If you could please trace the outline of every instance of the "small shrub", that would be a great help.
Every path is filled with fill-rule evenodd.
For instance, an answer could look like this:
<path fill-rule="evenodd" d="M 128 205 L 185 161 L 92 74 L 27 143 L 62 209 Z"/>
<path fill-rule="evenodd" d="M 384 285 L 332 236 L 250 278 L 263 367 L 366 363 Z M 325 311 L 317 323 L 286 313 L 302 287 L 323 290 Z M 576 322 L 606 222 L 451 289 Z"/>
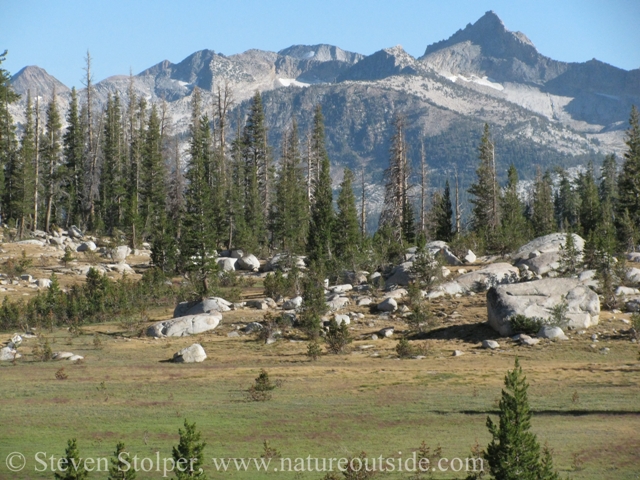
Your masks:
<path fill-rule="evenodd" d="M 415 349 L 406 338 L 401 338 L 395 348 L 396 352 L 400 358 L 410 358 L 415 356 Z"/>
<path fill-rule="evenodd" d="M 421 300 L 421 301 L 413 305 L 413 310 L 410 316 L 406 318 L 406 322 L 413 331 L 422 332 L 431 324 L 433 327 L 435 318 L 431 312 L 428 302 Z"/>
<path fill-rule="evenodd" d="M 567 323 L 567 319 L 568 305 L 563 296 L 561 303 L 558 304 L 551 308 L 551 316 L 549 320 L 549 324 L 555 326 L 561 326 Z"/>
<path fill-rule="evenodd" d="M 64 368 L 60 368 L 60 369 L 56 371 L 55 376 L 56 379 L 59 380 L 64 380 L 68 379 L 68 375 L 64 372 Z"/>
<path fill-rule="evenodd" d="M 267 401 L 271 399 L 271 393 L 278 385 L 270 380 L 269 376 L 266 370 L 261 369 L 259 376 L 255 379 L 255 383 L 247 390 L 248 398 L 253 401 Z"/>
<path fill-rule="evenodd" d="M 537 317 L 527 317 L 524 315 L 519 314 L 509 318 L 512 330 L 516 334 L 520 333 L 529 334 L 536 334 L 544 324 L 543 320 Z"/>
<path fill-rule="evenodd" d="M 99 335 L 96 333 L 95 335 L 94 333 L 93 342 L 94 348 L 99 349 L 103 348 L 102 347 L 102 340 L 101 340 Z"/>
<path fill-rule="evenodd" d="M 260 457 L 262 458 L 269 459 L 279 458 L 281 457 L 281 453 L 275 448 L 271 446 L 267 440 L 264 440 L 263 445 L 263 452 Z"/>
<path fill-rule="evenodd" d="M 345 353 L 347 345 L 353 341 L 348 330 L 347 324 L 343 321 L 339 326 L 335 319 L 330 319 L 328 331 L 325 339 L 328 351 L 335 354 Z"/>
<path fill-rule="evenodd" d="M 265 314 L 263 324 L 263 328 L 258 329 L 258 338 L 266 343 L 278 333 L 279 329 L 279 321 L 278 321 L 280 317 L 276 318 L 271 312 Z"/>
<path fill-rule="evenodd" d="M 38 342 L 33 348 L 32 354 L 35 358 L 40 361 L 48 361 L 52 360 L 53 352 L 50 346 L 48 339 L 45 338 L 43 342 L 40 338 Z"/>
<path fill-rule="evenodd" d="M 417 255 L 410 270 L 415 276 L 419 285 L 424 286 L 427 292 L 431 292 L 443 279 L 442 272 L 442 264 L 441 260 L 433 255 L 427 250 L 417 253 Z"/>
<path fill-rule="evenodd" d="M 306 355 L 308 356 L 311 361 L 316 361 L 321 356 L 322 352 L 322 350 L 320 346 L 317 341 L 312 341 L 308 343 Z"/>

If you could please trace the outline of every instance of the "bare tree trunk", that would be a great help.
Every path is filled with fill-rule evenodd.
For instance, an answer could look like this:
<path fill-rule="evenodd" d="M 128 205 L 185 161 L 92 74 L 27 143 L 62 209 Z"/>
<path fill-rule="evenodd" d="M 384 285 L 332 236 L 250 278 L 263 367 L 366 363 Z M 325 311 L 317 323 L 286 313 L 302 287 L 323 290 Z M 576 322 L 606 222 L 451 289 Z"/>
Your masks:
<path fill-rule="evenodd" d="M 454 166 L 455 178 L 455 186 L 456 208 L 455 215 L 456 229 L 456 233 L 459 234 L 461 233 L 461 214 L 459 196 L 459 182 L 458 171 L 456 166 Z"/>
<path fill-rule="evenodd" d="M 361 236 L 363 240 L 366 236 L 366 204 L 365 199 L 366 201 L 365 182 L 365 170 L 364 165 L 362 165 L 361 172 L 361 185 L 362 189 L 361 200 L 361 211 L 360 215 L 361 231 Z"/>
<path fill-rule="evenodd" d="M 492 154 L 492 218 L 492 229 L 495 231 L 497 228 L 499 223 L 498 212 L 498 202 L 497 179 L 496 169 L 495 154 L 495 146 L 494 142 L 491 142 Z"/>
<path fill-rule="evenodd" d="M 96 170 L 97 156 L 94 148 L 92 107 L 92 88 L 91 59 L 90 52 L 88 51 L 85 59 L 86 63 L 85 69 L 86 75 L 84 80 L 86 88 L 87 102 L 87 127 L 88 153 L 90 165 L 89 180 L 89 217 L 89 223 L 93 226 L 95 216 L 94 187 L 94 183 L 96 179 Z"/>
<path fill-rule="evenodd" d="M 40 148 L 39 144 L 40 132 L 40 122 L 39 101 L 39 97 L 36 95 L 36 104 L 35 108 L 36 112 L 35 119 L 35 151 L 34 186 L 34 208 L 33 231 L 37 230 L 38 216 L 38 206 L 39 198 L 38 200 L 39 180 L 39 152 Z"/>
<path fill-rule="evenodd" d="M 426 182 L 427 178 L 426 165 L 426 156 L 424 146 L 424 141 L 421 141 L 421 200 L 420 223 L 420 231 L 424 233 L 426 229 Z"/>

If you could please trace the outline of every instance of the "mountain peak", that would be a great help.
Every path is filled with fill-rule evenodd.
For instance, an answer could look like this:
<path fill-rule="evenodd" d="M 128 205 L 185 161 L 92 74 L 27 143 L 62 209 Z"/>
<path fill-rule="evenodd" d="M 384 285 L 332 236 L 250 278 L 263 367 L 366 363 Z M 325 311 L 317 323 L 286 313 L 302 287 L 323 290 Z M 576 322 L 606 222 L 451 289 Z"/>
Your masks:
<path fill-rule="evenodd" d="M 319 44 L 317 45 L 294 45 L 282 50 L 277 53 L 280 55 L 287 56 L 303 60 L 315 60 L 320 62 L 333 61 L 340 61 L 350 63 L 355 63 L 364 57 L 363 55 L 356 53 L 343 50 L 336 46 L 325 44 Z"/>
<path fill-rule="evenodd" d="M 458 31 L 448 39 L 433 44 L 428 46 L 423 57 L 454 45 L 467 42 L 480 47 L 484 55 L 496 58 L 519 57 L 527 63 L 537 56 L 538 52 L 532 42 L 522 32 L 510 32 L 496 13 L 492 11 L 488 11 L 473 24 L 469 24 L 463 29 Z"/>
<path fill-rule="evenodd" d="M 69 88 L 47 72 L 43 68 L 36 66 L 27 66 L 12 76 L 11 81 L 12 86 L 15 92 L 21 95 L 26 95 L 29 89 L 33 96 L 39 96 L 50 97 L 54 90 L 59 94 L 68 92 Z"/>

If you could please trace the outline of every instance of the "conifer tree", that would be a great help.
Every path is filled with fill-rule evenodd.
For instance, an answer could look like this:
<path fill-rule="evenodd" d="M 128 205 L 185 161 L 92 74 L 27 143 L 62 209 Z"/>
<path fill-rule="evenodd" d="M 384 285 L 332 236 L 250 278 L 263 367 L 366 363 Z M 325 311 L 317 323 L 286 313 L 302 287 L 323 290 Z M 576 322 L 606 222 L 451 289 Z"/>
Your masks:
<path fill-rule="evenodd" d="M 407 146 L 405 138 L 405 120 L 403 116 L 395 115 L 393 122 L 394 133 L 391 140 L 390 156 L 389 165 L 384 174 L 385 182 L 385 195 L 379 223 L 381 227 L 387 227 L 397 242 L 401 243 L 409 230 L 407 222 L 411 221 L 407 216 L 412 214 L 408 196 L 408 190 L 409 168 L 407 160 Z"/>
<path fill-rule="evenodd" d="M 610 154 L 605 157 L 600 172 L 599 194 L 601 203 L 609 202 L 612 205 L 616 203 L 618 198 L 618 167 L 615 154 Z"/>
<path fill-rule="evenodd" d="M 238 120 L 236 136 L 231 145 L 231 165 L 229 179 L 229 189 L 227 207 L 227 217 L 228 233 L 227 248 L 231 249 L 234 245 L 248 247 L 247 239 L 251 236 L 247 228 L 244 211 L 245 195 L 246 166 L 243 156 L 243 142 L 240 123 Z"/>
<path fill-rule="evenodd" d="M 489 465 L 489 473 L 497 480 L 530 480 L 553 479 L 554 472 L 550 454 L 545 453 L 541 460 L 540 447 L 535 434 L 530 431 L 532 416 L 528 401 L 528 384 L 516 357 L 514 370 L 507 373 L 505 380 L 505 385 L 499 405 L 500 411 L 498 425 L 487 417 L 487 426 L 492 437 L 491 441 L 487 447 L 485 457 Z"/>
<path fill-rule="evenodd" d="M 19 225 L 18 234 L 20 239 L 24 236 L 27 219 L 33 211 L 34 190 L 35 186 L 33 169 L 36 155 L 35 146 L 35 135 L 33 113 L 30 92 L 28 92 L 26 110 L 26 120 L 21 140 L 20 148 L 16 157 L 16 161 L 11 169 L 8 164 L 6 168 L 6 178 L 11 180 L 6 192 L 12 192 L 9 197 L 7 205 L 10 209 L 10 213 L 6 216 L 14 216 Z"/>
<path fill-rule="evenodd" d="M 338 210 L 335 218 L 334 231 L 335 255 L 339 261 L 346 263 L 353 259 L 359 248 L 361 239 L 360 230 L 360 226 L 358 222 L 358 212 L 356 206 L 356 200 L 353 188 L 354 173 L 350 170 L 345 168 L 343 180 L 340 185 L 340 189 L 337 199 L 337 206 Z M 355 268 L 352 261 L 351 266 Z"/>
<path fill-rule="evenodd" d="M 586 172 L 580 173 L 577 182 L 577 192 L 579 196 L 580 209 L 579 210 L 580 225 L 584 236 L 588 236 L 589 233 L 595 229 L 600 221 L 601 217 L 600 199 L 599 198 L 598 189 L 594 175 L 593 163 L 589 163 Z"/>
<path fill-rule="evenodd" d="M 324 122 L 321 109 L 319 105 L 315 108 L 313 134 L 314 146 L 317 150 L 317 154 L 321 156 L 319 177 L 315 189 L 314 202 L 312 207 L 307 244 L 307 250 L 310 260 L 324 266 L 333 258 L 333 234 L 334 217 L 332 191 L 330 172 L 330 161 L 323 142 L 319 139 L 324 136 Z"/>
<path fill-rule="evenodd" d="M 84 176 L 83 170 L 84 152 L 84 134 L 78 106 L 78 101 L 77 92 L 74 86 L 71 92 L 71 100 L 66 119 L 67 121 L 67 127 L 63 137 L 64 165 L 62 170 L 61 185 L 67 194 L 66 207 L 66 217 L 65 226 L 68 227 L 74 224 L 81 224 L 83 212 Z"/>
<path fill-rule="evenodd" d="M 176 466 L 175 471 L 177 480 L 184 480 L 193 479 L 206 480 L 207 476 L 204 472 L 202 468 L 206 460 L 202 455 L 207 442 L 201 441 L 201 433 L 196 431 L 196 423 L 190 424 L 185 418 L 184 425 L 184 429 L 179 429 L 180 440 L 178 445 L 173 447 L 172 452 L 172 456 Z"/>
<path fill-rule="evenodd" d="M 453 214 L 449 182 L 447 179 L 443 193 L 436 196 L 434 196 L 434 203 L 432 204 L 433 216 L 433 238 L 447 242 L 451 241 L 453 238 L 453 233 L 452 218 Z"/>
<path fill-rule="evenodd" d="M 126 191 L 125 166 L 125 143 L 122 125 L 122 118 L 119 95 L 114 95 L 107 98 L 102 146 L 103 164 L 100 188 L 100 197 L 102 221 L 107 232 L 111 232 L 113 228 L 119 228 L 122 224 L 124 213 L 124 207 Z"/>
<path fill-rule="evenodd" d="M 54 205 L 55 197 L 58 193 L 58 171 L 61 161 L 61 120 L 56 101 L 56 94 L 54 90 L 53 96 L 47 107 L 46 114 L 46 122 L 42 145 L 43 175 L 43 181 L 45 205 L 45 231 L 49 231 Z"/>
<path fill-rule="evenodd" d="M 15 162 L 17 153 L 17 142 L 13 120 L 9 109 L 9 105 L 17 101 L 19 97 L 13 90 L 11 86 L 11 76 L 8 71 L 0 67 L 0 197 L 3 201 L 0 211 L 0 216 L 5 222 L 8 206 L 6 201 L 5 188 L 5 180 L 4 173 L 6 168 Z M 7 51 L 5 50 L 0 56 L 0 66 L 6 59 Z"/>
<path fill-rule="evenodd" d="M 185 212 L 180 247 L 183 268 L 188 274 L 198 294 L 203 298 L 208 294 L 211 288 L 210 280 L 217 270 L 214 254 L 215 248 L 215 231 L 211 221 L 210 189 L 207 176 L 207 171 L 211 153 L 211 131 L 207 115 L 201 117 L 200 92 L 196 88 L 192 100 L 192 114 L 190 134 L 189 158 L 186 174 L 187 188 L 185 196 Z"/>
<path fill-rule="evenodd" d="M 64 465 L 64 469 L 60 473 L 55 472 L 53 477 L 57 480 L 84 480 L 89 477 L 89 473 L 85 467 L 84 459 L 81 459 L 77 445 L 77 441 L 75 438 L 68 440 L 67 446 L 64 457 L 59 461 Z"/>
<path fill-rule="evenodd" d="M 265 245 L 267 240 L 266 222 L 270 199 L 270 184 L 269 153 L 262 101 L 260 93 L 256 92 L 252 99 L 249 114 L 244 128 L 242 145 L 245 165 L 245 221 L 251 234 L 247 239 L 247 244 L 242 247 L 252 250 Z"/>
<path fill-rule="evenodd" d="M 479 234 L 484 240 L 487 245 L 490 245 L 497 229 L 499 222 L 498 198 L 499 190 L 496 177 L 495 154 L 495 149 L 490 132 L 489 125 L 485 124 L 483 133 L 478 150 L 478 156 L 480 163 L 476 171 L 477 181 L 469 187 L 468 193 L 474 197 L 469 201 L 473 204 L 472 217 L 471 221 L 473 231 Z"/>
<path fill-rule="evenodd" d="M 556 222 L 562 230 L 576 229 L 579 223 L 580 205 L 580 199 L 579 195 L 564 169 L 558 169 L 560 177 L 559 187 L 554 199 L 554 207 Z"/>
<path fill-rule="evenodd" d="M 124 462 L 123 460 L 127 460 L 128 455 L 126 455 L 125 444 L 122 442 L 118 442 L 113 456 L 110 460 L 109 473 L 107 480 L 134 480 L 137 478 L 137 474 L 133 466 Z"/>
<path fill-rule="evenodd" d="M 278 178 L 275 185 L 275 197 L 272 206 L 271 218 L 272 224 L 272 242 L 286 252 L 299 253 L 303 251 L 307 233 L 308 213 L 308 199 L 301 164 L 297 124 L 294 119 L 290 131 L 284 133 L 283 139 L 281 164 Z"/>
<path fill-rule="evenodd" d="M 554 216 L 553 193 L 552 194 L 551 177 L 549 172 L 545 172 L 544 177 L 538 169 L 536 180 L 534 185 L 533 200 L 533 212 L 531 220 L 535 237 L 543 236 L 552 233 L 556 230 L 556 225 Z"/>
<path fill-rule="evenodd" d="M 624 161 L 619 178 L 618 187 L 619 198 L 617 210 L 617 218 L 621 220 L 626 216 L 630 221 L 626 222 L 625 228 L 619 228 L 619 240 L 621 244 L 626 245 L 633 243 L 631 237 L 637 237 L 637 233 L 640 225 L 640 123 L 638 111 L 635 105 L 631 109 L 629 124 L 629 128 L 626 133 L 626 138 L 625 142 L 628 148 L 624 155 Z M 624 227 L 619 222 L 619 227 Z"/>
<path fill-rule="evenodd" d="M 501 220 L 498 249 L 501 254 L 505 254 L 509 252 L 514 251 L 526 242 L 529 238 L 529 225 L 524 215 L 524 206 L 518 195 L 517 189 L 518 181 L 518 174 L 515 166 L 511 164 L 508 171 L 508 180 L 500 200 L 500 209 L 502 213 Z"/>

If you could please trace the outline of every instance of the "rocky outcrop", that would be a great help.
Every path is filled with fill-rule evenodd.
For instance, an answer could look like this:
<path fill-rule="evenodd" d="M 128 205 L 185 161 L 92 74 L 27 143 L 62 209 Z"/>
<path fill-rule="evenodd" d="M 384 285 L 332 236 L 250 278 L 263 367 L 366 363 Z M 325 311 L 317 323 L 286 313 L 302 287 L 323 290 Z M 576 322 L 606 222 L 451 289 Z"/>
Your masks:
<path fill-rule="evenodd" d="M 561 247 L 565 245 L 566 239 L 566 234 L 562 233 L 554 233 L 542 237 L 538 237 L 520 248 L 513 256 L 513 261 L 516 266 L 525 266 L 534 273 L 538 275 L 543 275 L 548 273 L 553 270 L 557 270 L 560 264 L 561 254 Z M 584 248 L 585 242 L 579 235 L 573 234 L 576 251 L 582 252 Z"/>
<path fill-rule="evenodd" d="M 599 322 L 600 305 L 598 295 L 576 279 L 558 278 L 549 278 L 536 281 L 492 287 L 487 294 L 487 308 L 489 325 L 502 335 L 507 336 L 513 334 L 509 319 L 516 315 L 539 318 L 548 321 L 552 316 L 552 309 L 565 302 L 567 306 L 566 320 L 565 325 L 580 328 L 586 328 Z"/>
<path fill-rule="evenodd" d="M 202 333 L 208 331 L 215 329 L 219 324 L 222 318 L 221 314 L 216 312 L 202 314 L 185 316 L 156 323 L 147 328 L 146 335 L 152 337 L 179 337 Z"/>

